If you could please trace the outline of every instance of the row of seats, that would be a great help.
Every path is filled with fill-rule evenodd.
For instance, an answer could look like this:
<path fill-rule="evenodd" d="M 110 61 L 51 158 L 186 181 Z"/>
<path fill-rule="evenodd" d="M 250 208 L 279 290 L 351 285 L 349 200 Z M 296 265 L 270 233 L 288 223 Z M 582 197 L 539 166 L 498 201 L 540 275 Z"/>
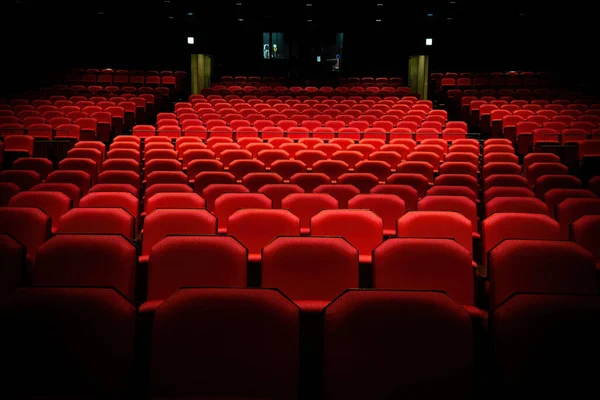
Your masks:
<path fill-rule="evenodd" d="M 142 252 L 145 256 L 158 237 L 166 235 L 171 229 L 189 229 L 175 223 L 175 217 L 180 216 L 183 224 L 195 218 L 207 221 L 203 230 L 198 222 L 195 233 L 232 233 L 231 222 L 236 210 L 245 208 L 267 210 L 257 214 L 268 220 L 279 221 L 290 228 L 283 230 L 291 235 L 307 234 L 318 235 L 322 231 L 320 222 L 348 219 L 348 223 L 363 227 L 364 232 L 353 232 L 348 227 L 336 232 L 345 237 L 359 248 L 366 262 L 372 249 L 384 240 L 384 236 L 429 236 L 452 237 L 459 241 L 473 257 L 473 239 L 483 238 L 483 252 L 482 263 L 486 264 L 485 255 L 500 241 L 494 237 L 495 224 L 530 223 L 532 235 L 549 234 L 548 239 L 567 240 L 572 237 L 571 229 L 574 222 L 583 215 L 600 213 L 597 196 L 584 189 L 552 189 L 544 195 L 544 201 L 530 197 L 523 191 L 493 191 L 495 196 L 485 203 L 484 219 L 480 229 L 476 202 L 461 196 L 429 194 L 417 202 L 415 190 L 405 186 L 387 185 L 363 194 L 350 184 L 319 186 L 316 193 L 306 193 L 296 185 L 267 184 L 257 193 L 251 193 L 245 186 L 232 184 L 212 184 L 203 190 L 204 198 L 197 194 L 168 191 L 156 193 L 144 201 L 142 241 L 144 245 Z M 90 224 L 79 223 L 80 233 L 95 233 L 109 229 L 108 233 L 119 233 L 134 240 L 141 225 L 138 199 L 134 194 L 109 192 L 114 188 L 109 186 L 106 192 L 96 190 L 82 197 L 76 205 L 80 208 L 115 207 L 125 209 L 130 216 L 105 217 L 107 221 L 114 218 L 114 225 L 108 224 L 104 227 L 90 225 L 94 220 L 102 221 L 101 216 L 90 212 Z M 48 213 L 52 220 L 52 231 L 60 233 L 71 218 L 81 218 L 86 222 L 86 213 L 75 208 L 70 212 L 73 203 L 64 186 L 50 183 L 36 186 L 33 190 L 12 194 L 5 212 L 11 214 L 11 207 L 37 207 Z M 252 247 L 252 257 L 257 258 L 264 243 L 257 237 L 260 245 Z M 239 221 L 241 228 L 256 216 L 249 215 Z M 163 208 L 175 208 L 181 211 L 158 212 Z M 515 229 L 510 229 L 511 235 L 526 235 Z M 253 226 L 246 234 L 255 234 Z M 357 211 L 365 209 L 373 211 L 368 213 Z M 153 228 L 163 233 L 154 234 Z M 266 238 L 273 238 L 271 231 Z M 211 214 L 203 210 L 206 206 Z M 169 228 L 169 218 L 173 219 Z"/>
<path fill-rule="evenodd" d="M 358 287 L 403 290 L 440 290 L 446 292 L 474 315 L 481 316 L 481 312 L 473 307 L 488 304 L 492 310 L 517 292 L 597 294 L 596 263 L 591 253 L 574 243 L 566 241 L 547 241 L 536 239 L 503 239 L 490 251 L 488 268 L 489 298 L 485 303 L 475 297 L 476 286 L 469 252 L 453 239 L 409 236 L 389 239 L 373 249 L 369 283 L 359 282 L 359 265 L 365 261 L 359 250 L 345 239 L 329 234 L 307 237 L 289 236 L 284 232 L 263 244 L 259 258 L 252 254 L 252 240 L 247 236 L 217 236 L 208 234 L 209 229 L 198 227 L 163 236 L 153 244 L 148 255 L 143 255 L 139 262 L 148 264 L 148 279 L 138 267 L 137 250 L 132 242 L 119 234 L 108 235 L 104 232 L 85 234 L 76 229 L 60 233 L 41 244 L 30 267 L 31 275 L 23 279 L 25 254 L 22 244 L 9 234 L 1 235 L 2 249 L 7 261 L 3 274 L 4 295 L 29 280 L 33 286 L 114 287 L 130 299 L 143 302 L 142 311 L 153 312 L 163 301 L 180 288 L 194 286 L 243 287 L 253 283 L 249 276 L 255 272 L 247 263 L 260 263 L 259 285 L 280 289 L 304 311 L 320 310 L 346 289 Z M 599 215 L 584 216 L 574 224 L 576 235 L 598 232 Z M 83 210 L 88 212 L 88 222 L 93 222 L 94 211 L 108 217 L 109 225 L 119 210 L 91 210 Z M 35 209 L 16 209 L 18 214 L 34 216 Z M 76 215 L 65 222 L 65 227 L 76 227 Z M 243 217 L 244 212 L 258 210 L 241 210 L 232 221 Z M 539 275 L 543 269 L 552 279 L 546 279 Z M 187 213 L 191 222 L 198 222 L 193 213 Z M 177 219 L 182 217 L 172 213 Z"/>
<path fill-rule="evenodd" d="M 61 396 L 127 398 L 132 396 L 152 399 L 184 397 L 298 399 L 300 388 L 313 384 L 321 388 L 313 395 L 330 399 L 390 398 L 400 391 L 410 396 L 473 398 L 477 392 L 476 382 L 482 373 L 475 362 L 479 351 L 469 315 L 446 294 L 433 292 L 349 291 L 328 307 L 320 318 L 324 328 L 319 336 L 323 346 L 312 347 L 322 361 L 311 365 L 302 346 L 307 321 L 301 319 L 297 308 L 277 291 L 261 289 L 184 289 L 171 296 L 157 311 L 151 323 L 144 331 L 151 340 L 140 349 L 135 348 L 137 308 L 111 289 L 33 288 L 17 290 L 3 305 L 0 315 L 7 324 L 0 334 L 8 364 L 6 390 L 32 397 Z M 597 296 L 521 294 L 511 298 L 491 316 L 492 324 L 494 370 L 489 373 L 489 385 L 495 392 L 505 395 L 534 391 L 544 395 L 562 393 L 583 396 L 593 390 L 594 374 L 584 360 L 599 356 L 597 320 L 600 316 L 600 304 Z M 322 373 L 316 380 L 305 382 L 308 367 L 318 368 Z M 138 381 L 138 369 L 148 369 Z"/>
<path fill-rule="evenodd" d="M 64 78 L 65 82 L 86 85 L 94 85 L 98 84 L 111 85 L 111 84 L 125 86 L 129 85 L 148 86 L 158 86 L 162 85 L 175 87 L 188 77 L 186 71 L 160 71 L 143 71 L 131 72 L 124 70 L 119 70 L 105 69 L 101 71 L 93 69 L 89 69 L 84 71 L 71 71 L 65 74 Z"/>
<path fill-rule="evenodd" d="M 164 300 L 181 288 L 191 286 L 244 287 L 249 281 L 248 263 L 260 262 L 261 286 L 278 288 L 305 311 L 320 311 L 346 289 L 359 287 L 359 262 L 364 262 L 361 251 L 344 239 L 327 234 L 310 237 L 292 237 L 283 232 L 264 244 L 259 258 L 253 255 L 249 236 L 215 236 L 206 233 L 209 229 L 198 227 L 194 230 L 163 236 L 153 244 L 149 253 L 141 263 L 148 263 L 147 295 L 140 295 L 140 281 L 136 247 L 123 236 L 98 233 L 93 235 L 76 232 L 58 234 L 41 245 L 31 266 L 31 282 L 33 286 L 114 287 L 130 299 L 144 301 L 143 312 L 155 311 Z M 596 263 L 592 254 L 575 243 L 522 238 L 518 240 L 504 238 L 490 250 L 488 267 L 489 307 L 493 310 L 512 295 L 519 292 L 597 294 Z M 475 283 L 469 252 L 453 239 L 408 236 L 401 238 L 389 239 L 372 250 L 372 279 L 367 287 L 401 290 L 438 290 L 446 292 L 473 314 L 482 315 L 476 309 Z M 10 234 L 3 234 L 1 247 L 6 254 L 6 293 L 21 285 L 25 259 L 23 247 Z M 599 215 L 587 215 L 573 224 L 577 235 L 598 233 Z M 16 211 L 34 216 L 34 209 Z M 188 213 L 192 221 L 199 222 L 192 213 Z M 110 210 L 104 210 L 104 216 L 111 216 Z M 236 214 L 241 218 L 244 213 L 243 209 Z M 66 225 L 76 226 L 73 219 Z"/>
<path fill-rule="evenodd" d="M 201 90 L 201 94 L 205 96 L 212 95 L 240 95 L 238 96 L 251 95 L 262 96 L 281 95 L 293 97 L 304 96 L 310 97 L 321 96 L 331 97 L 336 96 L 363 96 L 380 97 L 395 96 L 399 97 L 410 96 L 418 96 L 418 94 L 412 93 L 409 87 L 398 87 L 386 86 L 384 87 L 370 86 L 366 88 L 360 86 L 356 86 L 351 88 L 345 87 L 324 87 L 318 88 L 313 86 L 303 88 L 298 86 L 289 88 L 282 86 L 277 86 L 273 87 L 267 86 L 247 86 L 243 87 L 236 85 L 230 86 L 216 85 L 209 88 L 205 88 Z"/>

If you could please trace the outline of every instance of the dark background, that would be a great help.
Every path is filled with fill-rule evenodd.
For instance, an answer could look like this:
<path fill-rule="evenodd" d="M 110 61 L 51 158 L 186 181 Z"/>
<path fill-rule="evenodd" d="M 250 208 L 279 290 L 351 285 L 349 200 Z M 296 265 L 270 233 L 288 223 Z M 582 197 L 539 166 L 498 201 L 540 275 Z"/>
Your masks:
<path fill-rule="evenodd" d="M 592 2 L 575 1 L 563 2 L 505 0 L 492 2 L 471 0 L 406 2 L 402 1 L 281 0 L 277 1 L 241 0 L 190 1 L 170 0 L 131 0 L 91 2 L 78 1 L 6 0 L 0 3 L 0 32 L 2 40 L 1 83 L 3 92 L 13 92 L 37 85 L 55 72 L 66 68 L 189 69 L 189 53 L 210 53 L 215 59 L 213 79 L 223 75 L 270 75 L 306 78 L 325 75 L 324 67 L 317 65 L 315 56 L 322 45 L 334 42 L 336 31 L 345 33 L 341 76 L 406 76 L 408 55 L 430 53 L 430 72 L 474 72 L 520 70 L 558 72 L 568 84 L 584 84 L 593 88 L 597 87 L 598 29 Z M 262 32 L 283 32 L 292 49 L 290 60 L 262 60 Z M 434 47 L 424 47 L 426 36 L 434 39 Z M 195 36 L 195 46 L 186 45 L 186 36 Z"/>

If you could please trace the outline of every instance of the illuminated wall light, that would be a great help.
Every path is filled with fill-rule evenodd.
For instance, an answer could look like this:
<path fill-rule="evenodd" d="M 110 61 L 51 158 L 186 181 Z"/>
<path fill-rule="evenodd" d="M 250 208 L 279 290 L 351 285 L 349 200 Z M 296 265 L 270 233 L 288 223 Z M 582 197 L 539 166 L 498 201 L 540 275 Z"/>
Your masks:
<path fill-rule="evenodd" d="M 306 3 L 306 7 L 311 7 L 314 5 L 311 3 Z"/>
<path fill-rule="evenodd" d="M 168 18 L 172 20 L 172 19 L 176 18 L 173 16 L 169 16 Z"/>
<path fill-rule="evenodd" d="M 237 21 L 240 22 L 244 22 L 244 19 L 242 18 L 238 18 Z"/>
<path fill-rule="evenodd" d="M 426 38 L 425 42 L 426 46 L 432 46 L 433 44 L 433 39 L 431 38 Z"/>
<path fill-rule="evenodd" d="M 382 22 L 382 20 L 381 19 L 377 19 L 374 21 L 378 22 Z"/>
<path fill-rule="evenodd" d="M 311 19 L 307 19 L 307 23 L 308 21 L 310 23 L 314 21 Z"/>
<path fill-rule="evenodd" d="M 193 45 L 195 41 L 194 37 L 187 37 L 187 44 L 192 45 Z"/>

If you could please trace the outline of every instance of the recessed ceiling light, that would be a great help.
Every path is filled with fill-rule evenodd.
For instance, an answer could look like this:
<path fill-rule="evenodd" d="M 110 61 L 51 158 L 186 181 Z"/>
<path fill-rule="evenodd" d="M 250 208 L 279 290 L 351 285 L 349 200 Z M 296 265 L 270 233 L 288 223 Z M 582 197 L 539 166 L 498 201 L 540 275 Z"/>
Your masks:
<path fill-rule="evenodd" d="M 432 46 L 433 44 L 433 39 L 431 38 L 426 38 L 425 42 L 426 46 Z"/>
<path fill-rule="evenodd" d="M 193 45 L 195 41 L 194 37 L 187 37 L 187 42 L 189 45 Z"/>

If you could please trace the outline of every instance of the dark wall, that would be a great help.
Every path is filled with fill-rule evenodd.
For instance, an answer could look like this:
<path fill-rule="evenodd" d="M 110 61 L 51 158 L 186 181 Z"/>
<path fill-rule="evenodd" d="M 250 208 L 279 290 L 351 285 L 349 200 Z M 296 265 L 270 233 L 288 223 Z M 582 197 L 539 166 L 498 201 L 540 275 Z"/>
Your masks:
<path fill-rule="evenodd" d="M 341 74 L 347 76 L 406 76 L 408 55 L 427 53 L 431 55 L 430 71 L 473 71 L 541 70 L 559 72 L 578 83 L 596 83 L 597 36 L 593 12 L 585 12 L 587 4 L 576 0 L 559 9 L 547 2 L 506 0 L 501 3 L 467 0 L 415 3 L 384 1 L 352 3 L 336 0 L 312 2 L 313 7 L 306 7 L 307 1 L 172 1 L 168 3 L 158 0 L 105 1 L 101 3 L 46 2 L 23 0 L 19 2 L 2 2 L 0 17 L 2 40 L 2 92 L 9 92 L 36 85 L 66 68 L 188 69 L 190 53 L 206 53 L 214 56 L 214 78 L 227 74 L 292 76 L 301 79 L 316 77 L 326 79 L 332 76 L 322 65 L 316 65 L 315 55 L 325 42 L 335 41 L 335 32 L 345 32 Z M 291 50 L 290 60 L 262 60 L 262 32 L 283 32 Z M 192 46 L 186 44 L 186 36 L 195 36 L 196 44 Z M 424 47 L 426 37 L 434 38 L 434 47 Z"/>

